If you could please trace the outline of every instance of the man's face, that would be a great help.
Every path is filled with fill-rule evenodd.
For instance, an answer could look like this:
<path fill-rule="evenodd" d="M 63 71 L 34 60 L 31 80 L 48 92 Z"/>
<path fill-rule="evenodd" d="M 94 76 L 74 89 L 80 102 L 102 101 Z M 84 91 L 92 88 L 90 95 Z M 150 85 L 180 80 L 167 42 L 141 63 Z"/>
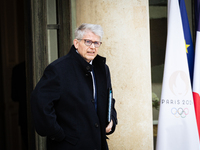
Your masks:
<path fill-rule="evenodd" d="M 98 53 L 98 48 L 95 47 L 93 42 L 90 46 L 86 46 L 85 43 L 84 39 L 90 40 L 94 42 L 96 41 L 100 41 L 100 37 L 89 31 L 87 32 L 86 33 L 82 39 L 83 40 L 78 41 L 77 39 L 74 39 L 74 45 L 78 52 L 88 63 L 96 57 Z"/>

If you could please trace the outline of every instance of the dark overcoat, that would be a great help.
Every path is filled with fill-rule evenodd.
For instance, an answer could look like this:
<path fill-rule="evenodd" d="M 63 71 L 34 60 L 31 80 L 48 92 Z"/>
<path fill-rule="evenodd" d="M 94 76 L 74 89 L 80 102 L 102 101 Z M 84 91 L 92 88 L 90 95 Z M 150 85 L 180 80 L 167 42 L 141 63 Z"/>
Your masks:
<path fill-rule="evenodd" d="M 43 136 L 47 136 L 47 150 L 107 150 L 106 134 L 105 129 L 108 124 L 107 122 L 108 94 L 108 88 L 111 87 L 110 75 L 108 67 L 105 63 L 105 58 L 98 55 L 95 58 L 92 65 L 85 61 L 76 51 L 75 47 L 73 45 L 70 52 L 66 55 L 58 59 L 49 65 L 46 68 L 42 77 L 33 91 L 31 97 L 31 107 L 33 118 L 35 128 L 39 135 Z M 95 111 L 93 93 L 93 85 L 91 73 L 92 69 L 94 69 L 97 93 L 97 111 Z M 114 105 L 115 100 L 113 98 L 112 115 L 112 119 L 114 124 L 112 130 L 109 134 L 114 132 L 117 121 L 117 117 Z"/>

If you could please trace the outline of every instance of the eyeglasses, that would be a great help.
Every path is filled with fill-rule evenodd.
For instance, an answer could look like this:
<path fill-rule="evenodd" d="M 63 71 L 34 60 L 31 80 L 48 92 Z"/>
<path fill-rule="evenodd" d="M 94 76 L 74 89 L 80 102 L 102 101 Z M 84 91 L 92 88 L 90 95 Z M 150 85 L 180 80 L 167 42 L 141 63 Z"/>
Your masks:
<path fill-rule="evenodd" d="M 99 46 L 103 43 L 99 41 L 94 41 L 86 39 L 77 39 L 80 40 L 84 40 L 84 44 L 87 46 L 91 46 L 92 44 L 93 42 L 94 44 L 95 49 L 96 48 L 101 47 Z"/>

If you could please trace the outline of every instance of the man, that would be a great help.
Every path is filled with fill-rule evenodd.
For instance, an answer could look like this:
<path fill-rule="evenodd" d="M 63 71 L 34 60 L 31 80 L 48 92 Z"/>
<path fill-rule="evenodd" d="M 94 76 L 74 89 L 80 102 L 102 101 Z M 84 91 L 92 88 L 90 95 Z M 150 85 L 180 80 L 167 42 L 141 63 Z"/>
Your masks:
<path fill-rule="evenodd" d="M 90 24 L 82 24 L 75 32 L 75 37 L 70 52 L 65 56 L 58 59 L 49 65 L 47 66 L 41 79 L 32 93 L 31 100 L 32 113 L 36 131 L 42 136 L 47 136 L 47 150 L 107 150 L 108 148 L 106 140 L 106 134 L 110 134 L 114 132 L 117 122 L 117 115 L 114 106 L 115 101 L 113 98 L 112 113 L 112 119 L 110 123 L 107 122 L 108 106 L 108 90 L 111 86 L 110 75 L 108 67 L 105 63 L 105 58 L 97 55 L 99 46 L 100 48 L 103 31 L 100 25 Z"/>

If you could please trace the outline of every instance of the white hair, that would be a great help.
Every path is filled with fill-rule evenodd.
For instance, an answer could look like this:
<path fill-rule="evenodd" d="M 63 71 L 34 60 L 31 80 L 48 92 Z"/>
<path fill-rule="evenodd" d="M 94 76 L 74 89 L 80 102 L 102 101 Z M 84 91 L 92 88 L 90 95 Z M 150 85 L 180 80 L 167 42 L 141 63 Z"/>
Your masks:
<path fill-rule="evenodd" d="M 101 26 L 96 24 L 88 24 L 84 23 L 82 24 L 76 29 L 75 34 L 75 39 L 82 39 L 87 32 L 90 31 L 101 38 L 99 39 L 102 40 L 103 34 L 103 30 Z"/>

